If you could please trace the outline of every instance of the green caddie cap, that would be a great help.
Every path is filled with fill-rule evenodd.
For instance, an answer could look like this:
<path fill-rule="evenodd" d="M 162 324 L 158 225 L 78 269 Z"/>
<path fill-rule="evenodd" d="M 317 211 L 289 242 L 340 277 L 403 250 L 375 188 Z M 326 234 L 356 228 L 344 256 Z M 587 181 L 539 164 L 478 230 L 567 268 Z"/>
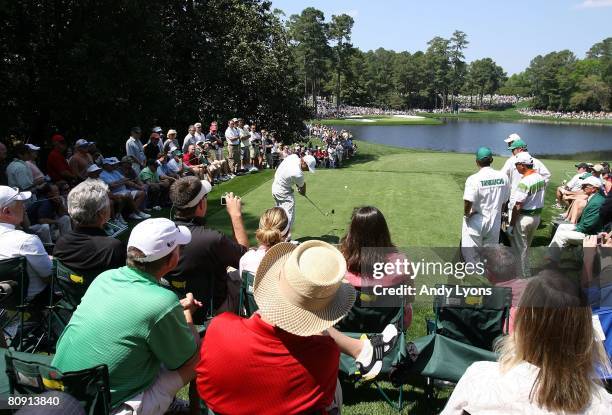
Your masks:
<path fill-rule="evenodd" d="M 489 158 L 493 156 L 493 154 L 491 150 L 487 147 L 481 147 L 477 150 L 476 155 L 476 160 L 480 161 Z"/>
<path fill-rule="evenodd" d="M 526 148 L 527 146 L 527 145 L 522 139 L 518 139 L 513 142 L 512 143 L 508 148 L 509 150 L 513 150 L 519 148 Z"/>

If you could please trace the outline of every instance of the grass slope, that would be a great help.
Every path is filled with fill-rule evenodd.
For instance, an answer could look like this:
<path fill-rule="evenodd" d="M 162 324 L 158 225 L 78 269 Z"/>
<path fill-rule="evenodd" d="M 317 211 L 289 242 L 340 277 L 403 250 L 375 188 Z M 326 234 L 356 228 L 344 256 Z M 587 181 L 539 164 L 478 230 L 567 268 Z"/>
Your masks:
<path fill-rule="evenodd" d="M 405 247 L 456 247 L 459 243 L 463 203 L 462 198 L 465 179 L 477 170 L 471 154 L 427 152 L 377 145 L 359 141 L 359 154 L 341 169 L 333 170 L 320 169 L 306 178 L 309 197 L 324 211 L 334 210 L 335 214 L 324 217 L 304 198 L 297 194 L 297 221 L 292 233 L 294 239 L 321 238 L 334 243 L 345 233 L 353 207 L 365 205 L 375 205 L 384 212 L 390 227 L 394 244 Z M 262 171 L 216 186 L 208 199 L 208 225 L 231 235 L 230 220 L 218 201 L 223 192 L 233 191 L 243 198 L 244 221 L 253 244 L 260 214 L 274 204 L 271 194 L 273 171 Z M 372 384 L 360 384 L 355 388 L 344 386 L 344 414 L 392 414 L 391 408 L 380 398 Z M 547 195 L 542 227 L 537 232 L 534 245 L 544 246 L 549 242 L 551 210 L 555 187 L 572 172 L 573 163 L 559 160 L 545 160 L 553 176 Z M 408 407 L 404 412 L 419 414 L 438 413 L 445 401 L 429 402 L 418 387 L 404 386 Z M 431 304 L 415 305 L 413 322 L 408 331 L 408 338 L 412 339 L 426 334 L 425 318 L 432 315 Z M 505 158 L 495 158 L 494 167 L 501 168 Z M 396 396 L 388 383 L 383 383 L 384 391 Z M 186 389 L 180 394 L 186 398 Z"/>

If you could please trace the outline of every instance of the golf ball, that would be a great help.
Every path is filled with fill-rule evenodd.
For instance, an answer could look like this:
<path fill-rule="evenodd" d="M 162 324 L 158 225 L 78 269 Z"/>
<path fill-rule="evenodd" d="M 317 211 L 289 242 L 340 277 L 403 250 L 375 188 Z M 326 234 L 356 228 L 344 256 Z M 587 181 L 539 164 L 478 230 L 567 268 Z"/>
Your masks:
<path fill-rule="evenodd" d="M 347 189 L 348 189 L 348 186 L 345 185 L 344 188 Z"/>

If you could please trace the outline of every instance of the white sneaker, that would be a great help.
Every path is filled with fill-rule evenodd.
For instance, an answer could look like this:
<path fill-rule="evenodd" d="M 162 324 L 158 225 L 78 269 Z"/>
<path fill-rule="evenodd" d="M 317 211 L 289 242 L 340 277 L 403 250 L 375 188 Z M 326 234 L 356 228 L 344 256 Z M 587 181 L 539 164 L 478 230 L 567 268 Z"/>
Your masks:
<path fill-rule="evenodd" d="M 138 212 L 137 215 L 140 216 L 141 219 L 146 219 L 151 218 L 151 215 L 150 215 L 146 213 L 141 211 L 142 212 Z"/>
<path fill-rule="evenodd" d="M 127 221 L 125 220 L 121 214 L 120 214 L 116 216 L 115 219 L 116 222 L 121 225 L 127 225 Z"/>
<path fill-rule="evenodd" d="M 129 219 L 134 220 L 142 220 L 143 218 L 141 216 L 136 213 L 131 213 L 128 217 Z"/>
<path fill-rule="evenodd" d="M 162 209 L 162 207 L 158 205 L 154 206 L 152 209 L 155 211 L 161 211 Z"/>

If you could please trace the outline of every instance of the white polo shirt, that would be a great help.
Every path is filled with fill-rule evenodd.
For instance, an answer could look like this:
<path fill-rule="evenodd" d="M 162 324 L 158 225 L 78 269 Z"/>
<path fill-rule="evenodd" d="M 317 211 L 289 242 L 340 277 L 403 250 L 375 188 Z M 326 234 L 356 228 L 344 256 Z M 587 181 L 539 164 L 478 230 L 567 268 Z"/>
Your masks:
<path fill-rule="evenodd" d="M 14 225 L 6 223 L 0 223 L 0 260 L 8 259 L 22 256 L 26 258 L 26 266 L 29 282 L 27 297 L 30 298 L 43 291 L 48 284 L 40 278 L 46 278 L 50 276 L 52 271 L 52 263 L 48 255 L 45 250 L 41 241 L 37 236 L 26 233 L 20 230 L 16 230 Z"/>
<path fill-rule="evenodd" d="M 240 136 L 238 129 L 234 128 L 228 127 L 225 132 L 225 137 L 227 141 L 230 145 L 236 145 L 241 144 L 239 140 Z"/>
<path fill-rule="evenodd" d="M 516 162 L 516 156 L 513 155 L 507 160 L 501 170 L 501 172 L 505 173 L 510 180 L 510 185 L 512 190 L 516 189 L 516 188 L 522 177 L 516 168 L 515 164 Z M 539 159 L 532 157 L 533 161 L 533 169 L 541 175 L 547 185 L 551 177 L 551 173 Z"/>
<path fill-rule="evenodd" d="M 472 211 L 482 215 L 486 218 L 495 218 L 501 214 L 502 207 L 504 203 L 510 197 L 510 189 L 507 176 L 501 172 L 489 167 L 483 167 L 476 173 L 470 176 L 466 181 L 463 199 L 472 203 Z"/>
<path fill-rule="evenodd" d="M 272 185 L 272 194 L 281 198 L 293 197 L 293 186 L 295 185 L 301 188 L 304 184 L 304 173 L 301 169 L 301 160 L 295 153 L 286 157 L 280 164 L 275 172 L 274 181 Z"/>

